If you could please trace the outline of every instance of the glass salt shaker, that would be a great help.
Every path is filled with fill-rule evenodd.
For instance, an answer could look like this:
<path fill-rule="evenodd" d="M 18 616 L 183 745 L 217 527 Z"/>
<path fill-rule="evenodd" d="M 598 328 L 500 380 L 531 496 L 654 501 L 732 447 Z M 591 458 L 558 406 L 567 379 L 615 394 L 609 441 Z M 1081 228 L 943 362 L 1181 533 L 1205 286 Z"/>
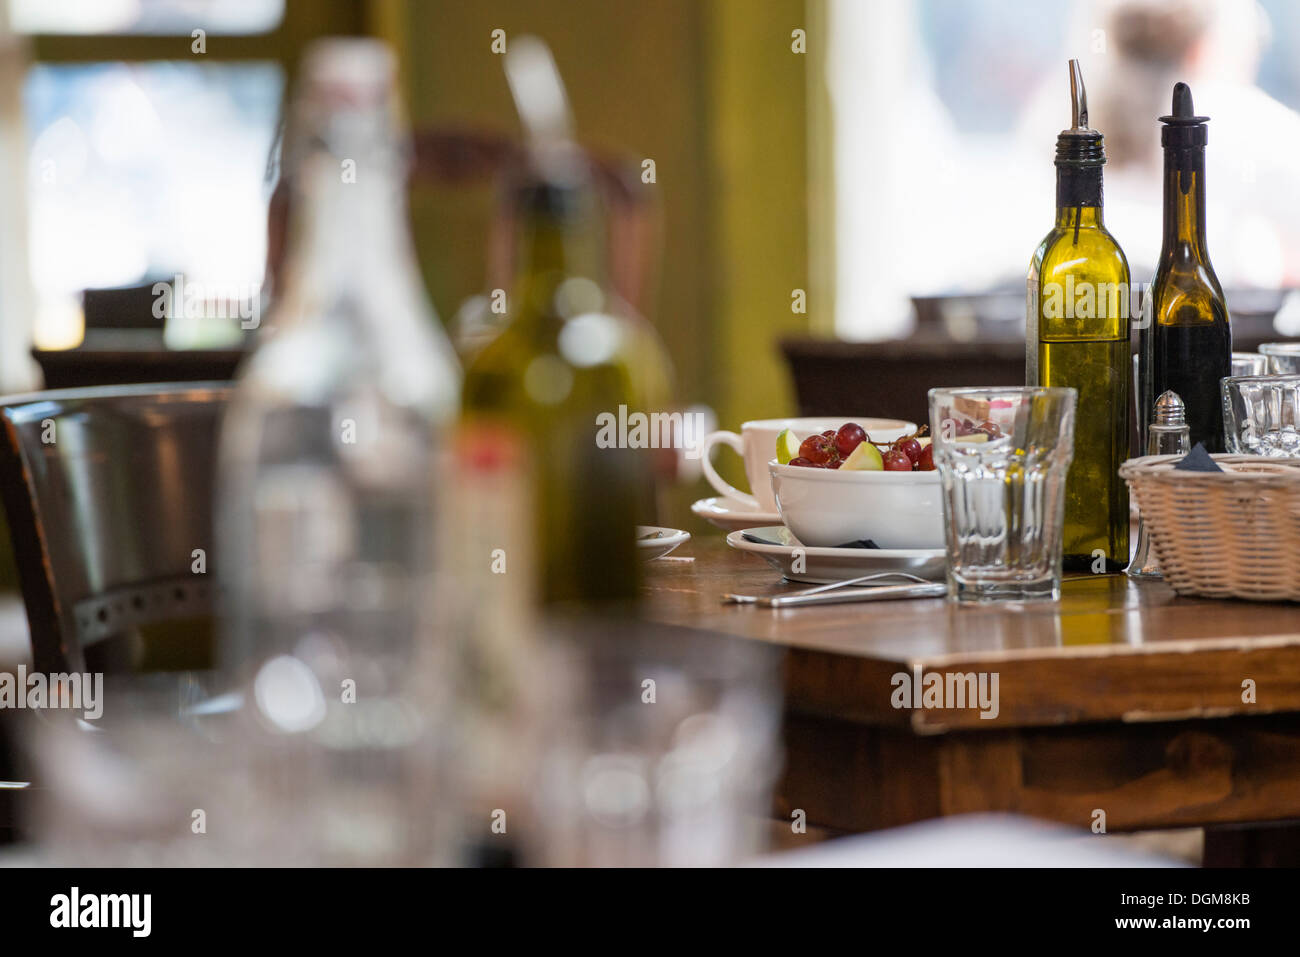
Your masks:
<path fill-rule="evenodd" d="M 1187 454 L 1190 450 L 1190 436 L 1184 403 L 1174 391 L 1166 391 L 1155 401 L 1153 418 L 1148 427 L 1146 455 Z M 1158 579 L 1162 577 L 1155 554 L 1151 547 L 1151 540 L 1144 521 L 1140 521 L 1137 545 L 1134 556 L 1126 571 L 1131 578 Z"/>

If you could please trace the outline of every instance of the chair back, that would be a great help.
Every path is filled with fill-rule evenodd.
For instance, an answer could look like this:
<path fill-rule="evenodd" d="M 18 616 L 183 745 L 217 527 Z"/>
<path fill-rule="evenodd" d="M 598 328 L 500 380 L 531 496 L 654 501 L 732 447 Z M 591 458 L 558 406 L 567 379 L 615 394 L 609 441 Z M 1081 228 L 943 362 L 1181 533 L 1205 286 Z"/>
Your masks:
<path fill-rule="evenodd" d="M 213 596 L 207 573 L 213 562 L 213 477 L 219 421 L 231 389 L 224 383 L 198 383 L 107 387 L 46 392 L 0 399 L 0 495 L 5 507 L 29 623 L 35 669 L 45 673 L 93 670 L 166 670 L 205 667 L 210 663 Z"/>

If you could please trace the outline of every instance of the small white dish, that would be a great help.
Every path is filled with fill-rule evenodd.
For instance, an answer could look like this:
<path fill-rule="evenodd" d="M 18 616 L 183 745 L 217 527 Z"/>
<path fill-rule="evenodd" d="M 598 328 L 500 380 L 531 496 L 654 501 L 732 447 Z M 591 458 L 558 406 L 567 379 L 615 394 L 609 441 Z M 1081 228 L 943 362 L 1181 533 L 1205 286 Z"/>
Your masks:
<path fill-rule="evenodd" d="M 822 584 L 847 580 L 878 572 L 906 572 L 931 581 L 941 581 L 945 579 L 946 557 L 944 549 L 891 549 L 804 547 L 784 525 L 732 531 L 725 539 L 730 547 L 758 555 L 782 572 L 785 578 L 795 581 Z"/>
<path fill-rule="evenodd" d="M 800 541 L 815 546 L 831 547 L 853 541 L 868 540 L 885 549 L 943 549 L 944 535 L 941 488 L 938 471 L 864 471 L 781 465 L 774 459 L 768 463 L 772 486 L 782 521 Z"/>
<path fill-rule="evenodd" d="M 692 513 L 713 525 L 726 531 L 775 525 L 782 523 L 779 512 L 751 508 L 724 497 L 711 497 L 698 500 L 691 506 Z"/>
<path fill-rule="evenodd" d="M 682 530 L 648 526 L 636 526 L 636 543 L 639 557 L 644 561 L 650 561 L 664 557 L 691 538 L 690 533 Z"/>

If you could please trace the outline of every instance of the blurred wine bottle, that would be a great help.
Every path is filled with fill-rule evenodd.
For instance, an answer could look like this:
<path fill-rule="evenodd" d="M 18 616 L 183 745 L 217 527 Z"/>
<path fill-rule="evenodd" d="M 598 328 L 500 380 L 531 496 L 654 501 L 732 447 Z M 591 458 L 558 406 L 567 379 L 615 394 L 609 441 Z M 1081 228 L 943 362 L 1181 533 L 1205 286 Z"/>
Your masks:
<path fill-rule="evenodd" d="M 622 312 L 606 281 L 603 213 L 586 158 L 573 142 L 566 96 L 550 53 L 539 40 L 523 37 L 513 40 L 506 61 L 507 76 L 528 136 L 528 161 L 509 186 L 509 214 L 516 227 L 516 277 L 506 296 L 506 322 L 497 336 L 477 353 L 467 370 L 463 394 L 465 430 L 490 429 L 502 441 L 517 445 L 533 486 L 535 567 L 540 580 L 539 597 L 545 603 L 607 604 L 634 601 L 637 587 L 636 522 L 653 520 L 654 494 L 646 437 L 601 430 L 602 421 L 626 421 L 625 413 L 666 408 L 670 378 L 662 347 L 648 325 Z"/>
<path fill-rule="evenodd" d="M 277 774 L 287 794 L 305 802 L 297 821 L 319 861 L 342 863 L 417 862 L 429 802 L 407 788 L 428 772 L 431 691 L 437 681 L 430 640 L 435 557 L 436 469 L 443 429 L 456 414 L 460 376 L 453 354 L 421 287 L 406 220 L 405 187 L 409 149 L 398 106 L 393 58 L 385 46 L 370 40 L 326 40 L 307 54 L 286 133 L 283 163 L 292 190 L 288 252 L 269 320 L 240 376 L 223 424 L 218 477 L 218 563 L 225 604 L 220 660 L 241 682 L 255 720 L 287 742 L 286 763 Z"/>

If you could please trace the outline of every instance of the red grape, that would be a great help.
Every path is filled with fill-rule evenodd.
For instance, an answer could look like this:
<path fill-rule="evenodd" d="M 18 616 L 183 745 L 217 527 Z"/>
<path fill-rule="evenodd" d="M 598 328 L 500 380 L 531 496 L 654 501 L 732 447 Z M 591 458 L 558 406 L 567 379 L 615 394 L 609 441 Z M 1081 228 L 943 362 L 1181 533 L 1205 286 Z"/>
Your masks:
<path fill-rule="evenodd" d="M 806 458 L 816 465 L 824 465 L 831 457 L 831 451 L 834 447 L 822 436 L 814 435 L 804 439 L 799 448 L 800 457 Z"/>
<path fill-rule="evenodd" d="M 830 438 L 834 438 L 837 433 L 833 430 L 828 429 L 824 431 L 820 434 L 824 437 Z"/>
<path fill-rule="evenodd" d="M 836 434 L 832 432 L 810 436 L 801 443 L 799 451 L 801 456 L 810 460 L 816 465 L 824 467 L 837 468 L 842 461 L 842 457 L 836 444 Z"/>
<path fill-rule="evenodd" d="M 887 471 L 913 471 L 913 463 L 906 453 L 896 448 L 888 451 L 883 457 L 883 468 Z"/>
<path fill-rule="evenodd" d="M 916 463 L 916 469 L 920 471 L 930 471 L 935 469 L 933 458 L 933 445 L 927 445 L 922 449 L 920 454 Z"/>
<path fill-rule="evenodd" d="M 868 437 L 860 425 L 850 422 L 840 427 L 836 434 L 836 447 L 841 456 L 847 457 L 863 441 Z"/>
<path fill-rule="evenodd" d="M 989 420 L 984 420 L 974 431 L 984 433 L 992 437 L 1000 434 L 1000 430 L 997 424 Z"/>
<path fill-rule="evenodd" d="M 788 464 L 795 466 L 808 467 L 820 467 L 814 462 L 802 455 L 791 460 Z"/>
<path fill-rule="evenodd" d="M 914 436 L 907 436 L 896 441 L 894 447 L 903 452 L 907 455 L 910 461 L 914 464 L 918 461 L 922 450 L 920 443 Z"/>

